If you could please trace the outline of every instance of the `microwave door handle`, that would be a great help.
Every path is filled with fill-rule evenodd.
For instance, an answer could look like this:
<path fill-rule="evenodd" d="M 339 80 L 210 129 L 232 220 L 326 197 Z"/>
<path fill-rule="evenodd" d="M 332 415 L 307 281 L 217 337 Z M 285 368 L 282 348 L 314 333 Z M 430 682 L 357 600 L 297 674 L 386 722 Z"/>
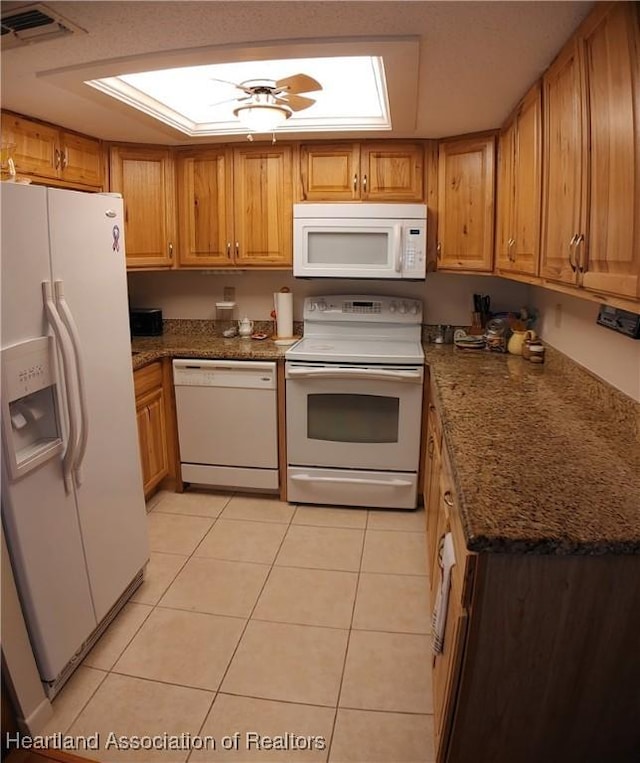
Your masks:
<path fill-rule="evenodd" d="M 324 368 L 291 368 L 287 370 L 287 378 L 308 378 L 339 379 L 355 379 L 391 381 L 422 381 L 422 376 L 421 371 L 408 371 L 373 369 L 346 368 L 342 369 Z"/>
<path fill-rule="evenodd" d="M 402 225 L 394 225 L 395 239 L 395 271 L 401 274 L 403 267 L 402 230 Z"/>

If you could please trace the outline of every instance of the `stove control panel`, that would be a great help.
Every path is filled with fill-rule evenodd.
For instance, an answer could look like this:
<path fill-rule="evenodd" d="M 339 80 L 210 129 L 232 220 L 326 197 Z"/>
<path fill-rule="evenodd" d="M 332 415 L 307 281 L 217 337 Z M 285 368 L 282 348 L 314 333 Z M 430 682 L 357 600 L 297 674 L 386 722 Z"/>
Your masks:
<path fill-rule="evenodd" d="M 414 324 L 420 324 L 422 320 L 422 301 L 417 299 L 369 295 L 329 295 L 309 297 L 305 298 L 304 309 L 304 319 L 315 322 L 325 321 L 342 322 L 376 322 Z"/>

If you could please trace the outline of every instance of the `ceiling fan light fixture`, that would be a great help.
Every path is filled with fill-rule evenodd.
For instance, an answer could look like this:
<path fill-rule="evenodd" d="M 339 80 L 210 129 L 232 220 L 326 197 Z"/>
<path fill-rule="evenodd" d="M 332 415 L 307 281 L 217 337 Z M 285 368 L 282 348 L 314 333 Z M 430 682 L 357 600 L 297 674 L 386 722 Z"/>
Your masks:
<path fill-rule="evenodd" d="M 252 131 L 260 133 L 272 132 L 286 122 L 290 117 L 292 112 L 288 109 L 280 105 L 262 104 L 251 103 L 237 108 L 233 113 L 246 128 Z"/>

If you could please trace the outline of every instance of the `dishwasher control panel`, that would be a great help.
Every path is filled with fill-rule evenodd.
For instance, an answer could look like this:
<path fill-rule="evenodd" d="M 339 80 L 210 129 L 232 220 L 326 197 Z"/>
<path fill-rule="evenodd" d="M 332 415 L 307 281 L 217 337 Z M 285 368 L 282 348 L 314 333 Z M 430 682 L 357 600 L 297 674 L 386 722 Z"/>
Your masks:
<path fill-rule="evenodd" d="M 190 359 L 173 360 L 173 377 L 175 386 L 240 388 L 245 389 L 276 389 L 276 363 L 272 362 L 208 360 Z"/>

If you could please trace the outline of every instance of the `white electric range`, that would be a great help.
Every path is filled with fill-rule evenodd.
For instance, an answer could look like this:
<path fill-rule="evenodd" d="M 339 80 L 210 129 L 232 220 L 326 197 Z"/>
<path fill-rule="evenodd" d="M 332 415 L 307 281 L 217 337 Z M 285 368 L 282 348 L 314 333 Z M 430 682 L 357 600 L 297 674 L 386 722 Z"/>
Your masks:
<path fill-rule="evenodd" d="M 416 506 L 421 423 L 424 358 L 421 343 L 422 306 L 420 300 L 368 295 L 333 295 L 306 298 L 304 306 L 304 338 L 286 352 L 288 500 L 292 502 L 412 509 Z"/>

